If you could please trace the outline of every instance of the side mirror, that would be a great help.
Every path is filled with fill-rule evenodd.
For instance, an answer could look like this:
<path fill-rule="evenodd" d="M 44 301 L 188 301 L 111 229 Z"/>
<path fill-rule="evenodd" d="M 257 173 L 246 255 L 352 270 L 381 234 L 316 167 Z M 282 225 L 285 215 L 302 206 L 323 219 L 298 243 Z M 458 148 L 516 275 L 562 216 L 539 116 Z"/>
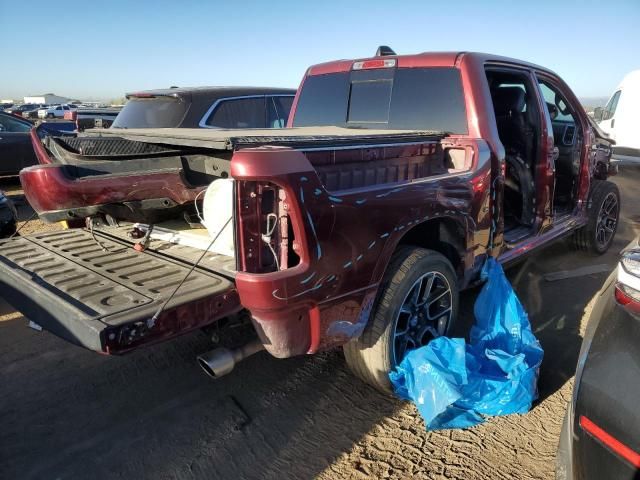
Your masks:
<path fill-rule="evenodd" d="M 597 107 L 594 109 L 593 116 L 594 120 L 597 122 L 598 122 L 602 121 L 603 117 L 603 108 L 601 107 Z"/>

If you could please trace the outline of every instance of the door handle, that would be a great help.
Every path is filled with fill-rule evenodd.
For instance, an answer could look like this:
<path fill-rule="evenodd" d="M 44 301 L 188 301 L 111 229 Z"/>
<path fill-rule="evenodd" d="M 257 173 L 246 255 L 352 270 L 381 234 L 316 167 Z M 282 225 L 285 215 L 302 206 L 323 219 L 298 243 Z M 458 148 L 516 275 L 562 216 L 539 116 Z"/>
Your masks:
<path fill-rule="evenodd" d="M 611 128 L 614 128 L 615 122 L 615 118 L 611 120 Z"/>

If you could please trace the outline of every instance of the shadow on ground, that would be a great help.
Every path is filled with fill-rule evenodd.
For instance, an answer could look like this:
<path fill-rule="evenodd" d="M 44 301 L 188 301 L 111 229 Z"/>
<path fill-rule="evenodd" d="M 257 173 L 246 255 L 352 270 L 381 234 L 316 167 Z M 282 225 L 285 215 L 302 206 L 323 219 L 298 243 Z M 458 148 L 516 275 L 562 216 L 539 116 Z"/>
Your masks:
<path fill-rule="evenodd" d="M 392 414 L 398 403 L 355 380 L 345 369 L 341 355 L 335 352 L 309 357 L 280 361 L 261 353 L 241 364 L 234 374 L 215 382 L 208 379 L 196 366 L 195 355 L 209 349 L 208 339 L 201 333 L 183 337 L 170 344 L 158 346 L 121 358 L 107 358 L 71 346 L 45 333 L 37 333 L 26 328 L 24 318 L 0 322 L 0 374 L 4 394 L 0 400 L 3 428 L 0 469 L 7 478 L 85 478 L 89 471 L 91 478 L 313 478 L 383 418 Z"/>
<path fill-rule="evenodd" d="M 213 382 L 202 374 L 196 365 L 195 356 L 211 347 L 204 333 L 197 333 L 123 357 L 105 357 L 71 346 L 47 333 L 39 333 L 27 328 L 25 319 L 0 319 L 0 420 L 3 432 L 0 448 L 0 470 L 5 478 L 243 478 L 314 478 L 400 407 L 400 403 L 373 390 L 348 374 L 340 352 L 331 352 L 311 357 L 277 360 L 262 352 L 239 365 L 232 375 Z M 580 343 L 580 320 L 591 297 L 599 289 L 607 274 L 603 272 L 564 280 L 545 281 L 544 274 L 577 268 L 588 263 L 615 267 L 618 252 L 632 237 L 637 224 L 623 224 L 612 250 L 603 257 L 587 258 L 581 253 L 569 253 L 565 244 L 555 245 L 507 272 L 530 317 L 533 328 L 545 351 L 539 386 L 542 399 L 556 391 L 573 375 Z M 466 322 L 470 322 L 477 289 L 463 294 L 461 311 Z M 0 316 L 11 311 L 0 302 Z"/>

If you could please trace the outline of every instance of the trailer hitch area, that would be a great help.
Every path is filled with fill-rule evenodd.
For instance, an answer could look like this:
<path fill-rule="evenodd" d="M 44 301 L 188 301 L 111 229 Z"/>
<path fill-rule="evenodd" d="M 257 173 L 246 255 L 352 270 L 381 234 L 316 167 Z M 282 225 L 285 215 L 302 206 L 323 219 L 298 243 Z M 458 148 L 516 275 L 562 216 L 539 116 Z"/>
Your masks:
<path fill-rule="evenodd" d="M 256 339 L 238 348 L 234 349 L 229 349 L 221 347 L 208 352 L 197 357 L 198 363 L 207 375 L 215 379 L 219 378 L 231 372 L 234 368 L 236 364 L 250 356 L 264 349 L 264 345 L 257 339 Z"/>
<path fill-rule="evenodd" d="M 140 242 L 135 243 L 133 247 L 135 251 L 141 253 L 145 251 L 148 247 L 150 243 L 150 237 L 152 233 L 154 226 L 153 224 L 149 225 Z M 139 237 L 134 237 L 134 232 L 140 232 L 142 231 L 136 228 L 129 233 L 132 238 L 141 238 Z"/>

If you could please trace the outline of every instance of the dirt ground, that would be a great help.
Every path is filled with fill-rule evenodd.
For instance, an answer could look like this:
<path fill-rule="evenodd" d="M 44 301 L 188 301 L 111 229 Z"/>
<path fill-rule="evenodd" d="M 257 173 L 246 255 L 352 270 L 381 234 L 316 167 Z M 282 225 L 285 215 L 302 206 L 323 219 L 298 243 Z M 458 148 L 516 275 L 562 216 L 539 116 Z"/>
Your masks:
<path fill-rule="evenodd" d="M 427 432 L 414 406 L 383 396 L 350 375 L 340 351 L 280 361 L 263 352 L 241 363 L 233 374 L 216 381 L 209 380 L 196 365 L 195 356 L 211 348 L 207 336 L 199 332 L 122 357 L 105 357 L 70 345 L 50 334 L 26 328 L 27 321 L 0 299 L 0 478 L 41 479 L 135 479 L 274 479 L 411 478 L 444 479 L 543 479 L 553 478 L 555 449 L 581 341 L 581 331 L 593 297 L 616 262 L 618 251 L 640 232 L 640 206 L 637 198 L 640 182 L 640 169 L 626 168 L 615 179 L 623 193 L 623 216 L 616 240 L 608 255 L 593 257 L 571 251 L 565 243 L 554 245 L 507 272 L 530 316 L 533 328 L 545 351 L 539 384 L 540 399 L 530 413 L 493 419 L 473 429 Z M 601 272 L 562 280 L 545 279 L 546 274 L 587 266 L 599 264 Z M 463 293 L 463 315 L 471 323 L 472 303 L 479 290 Z M 18 184 L 4 181 L 0 186 L 16 199 L 21 200 Z M 32 221 L 21 233 L 43 228 L 58 228 Z M 30 215 L 27 205 L 20 206 L 22 219 Z"/>

